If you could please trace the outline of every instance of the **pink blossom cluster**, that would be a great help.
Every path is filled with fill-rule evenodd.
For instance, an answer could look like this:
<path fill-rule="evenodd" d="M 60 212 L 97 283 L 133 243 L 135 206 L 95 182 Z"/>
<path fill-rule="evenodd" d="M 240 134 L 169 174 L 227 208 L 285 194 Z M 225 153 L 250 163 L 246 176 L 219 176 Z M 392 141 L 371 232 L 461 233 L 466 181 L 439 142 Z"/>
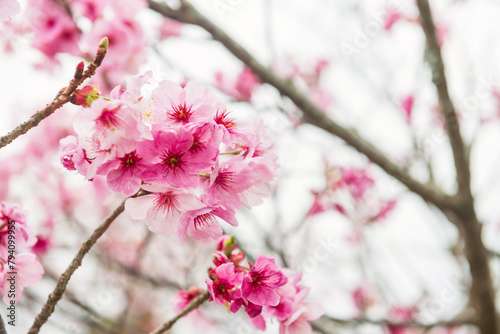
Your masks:
<path fill-rule="evenodd" d="M 369 174 L 367 169 L 335 167 L 327 164 L 326 173 L 327 185 L 322 191 L 313 191 L 314 201 L 308 213 L 309 217 L 330 210 L 334 210 L 354 221 L 361 221 L 367 224 L 386 218 L 389 213 L 394 209 L 397 201 L 381 199 L 373 192 L 375 181 Z"/>
<path fill-rule="evenodd" d="M 330 61 L 324 58 L 319 58 L 309 64 L 297 63 L 297 61 L 293 59 L 282 59 L 273 66 L 275 72 L 284 79 L 290 80 L 298 87 L 307 93 L 310 100 L 320 108 L 326 111 L 334 102 L 334 96 L 325 87 L 323 82 L 324 80 L 325 74 L 331 65 Z"/>
<path fill-rule="evenodd" d="M 12 301 L 17 303 L 20 299 L 23 293 L 24 288 L 32 286 L 39 282 L 44 272 L 42 265 L 37 261 L 36 256 L 32 251 L 32 248 L 35 244 L 37 240 L 34 229 L 26 223 L 26 219 L 19 205 L 0 202 L 0 292 L 3 297 L 4 302 L 8 304 Z"/>
<path fill-rule="evenodd" d="M 251 69 L 245 66 L 243 69 L 234 81 L 227 79 L 225 75 L 221 72 L 216 72 L 214 76 L 216 81 L 216 87 L 223 92 L 233 97 L 237 101 L 243 101 L 250 102 L 253 94 L 255 90 L 260 86 L 260 82 L 256 75 L 252 71 Z"/>
<path fill-rule="evenodd" d="M 310 288 L 300 285 L 301 275 L 285 269 L 281 269 L 275 262 L 273 258 L 260 255 L 254 264 L 248 262 L 248 267 L 243 265 L 244 253 L 239 249 L 233 236 L 224 235 L 219 239 L 213 261 L 215 267 L 209 269 L 209 277 L 206 284 L 212 300 L 217 305 L 225 307 L 234 313 L 242 309 L 246 312 L 253 326 L 264 331 L 266 327 L 266 319 L 276 319 L 280 326 L 280 334 L 286 334 L 299 333 L 303 334 L 312 333 L 312 329 L 309 321 L 317 319 L 324 313 L 319 304 L 305 301 Z M 201 290 L 197 288 L 192 288 L 188 291 L 181 291 L 174 297 L 173 301 L 177 311 L 184 309 L 192 299 L 199 295 Z"/>
<path fill-rule="evenodd" d="M 270 151 L 271 143 L 267 138 L 264 126 L 258 122 L 247 127 L 236 123 L 222 102 L 206 87 L 190 81 L 184 88 L 171 81 L 163 81 L 153 90 L 150 98 L 144 98 L 140 93 L 141 88 L 152 75 L 150 71 L 145 75 L 131 80 L 126 91 L 117 86 L 111 93 L 110 98 L 97 98 L 89 108 L 82 109 L 76 117 L 74 128 L 78 136 L 70 136 L 61 140 L 61 163 L 69 170 L 74 170 L 91 180 L 97 175 L 106 176 L 109 187 L 127 196 L 135 195 L 141 188 L 148 194 L 126 200 L 126 210 L 133 219 L 144 220 L 151 231 L 163 235 L 176 231 L 182 243 L 187 235 L 202 242 L 215 242 L 223 233 L 216 216 L 236 227 L 235 211 L 242 206 L 249 207 L 261 203 L 263 197 L 269 194 L 269 182 L 273 180 L 278 166 L 276 155 Z"/>
<path fill-rule="evenodd" d="M 98 75 L 93 78 L 94 82 L 99 84 L 101 90 L 106 91 L 117 83 L 121 83 L 127 75 L 137 73 L 139 66 L 146 60 L 146 42 L 142 29 L 136 20 L 136 14 L 142 9 L 148 7 L 145 0 L 136 0 L 123 2 L 118 0 L 76 0 L 67 2 L 66 6 L 52 0 L 29 0 L 25 16 L 28 20 L 33 34 L 33 47 L 42 52 L 47 58 L 42 67 L 50 69 L 57 62 L 56 55 L 65 53 L 81 57 L 92 54 L 95 47 L 103 37 L 107 36 L 110 42 L 110 46 L 105 60 L 102 65 Z"/>

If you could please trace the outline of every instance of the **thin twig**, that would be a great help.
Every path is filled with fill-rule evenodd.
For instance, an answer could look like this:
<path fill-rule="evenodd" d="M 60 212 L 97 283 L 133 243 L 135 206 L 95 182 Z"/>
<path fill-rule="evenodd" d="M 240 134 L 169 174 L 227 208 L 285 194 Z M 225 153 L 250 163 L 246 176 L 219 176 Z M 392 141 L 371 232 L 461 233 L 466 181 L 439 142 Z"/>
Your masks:
<path fill-rule="evenodd" d="M 80 266 L 85 255 L 89 252 L 92 247 L 108 228 L 111 224 L 124 210 L 125 201 L 124 200 L 114 211 L 99 227 L 95 229 L 93 233 L 82 245 L 77 254 L 63 274 L 60 277 L 55 288 L 48 298 L 41 311 L 36 317 L 33 324 L 27 334 L 37 334 L 42 326 L 48 319 L 54 310 L 56 305 L 62 297 L 66 289 L 67 284 L 75 271 Z"/>
<path fill-rule="evenodd" d="M 17 126 L 16 128 L 0 139 L 0 148 L 4 147 L 20 136 L 26 133 L 31 129 L 35 127 L 42 121 L 71 100 L 71 96 L 83 81 L 94 75 L 96 70 L 101 64 L 106 54 L 108 45 L 108 41 L 107 37 L 104 37 L 99 44 L 95 58 L 92 63 L 88 65 L 88 66 L 84 73 L 84 64 L 82 61 L 77 65 L 75 75 L 63 92 L 58 94 L 54 100 L 43 109 L 34 114 L 29 120 Z"/>
<path fill-rule="evenodd" d="M 346 326 L 358 326 L 366 324 L 378 325 L 378 326 L 394 328 L 418 328 L 426 330 L 438 327 L 445 328 L 450 328 L 468 325 L 475 326 L 470 320 L 460 320 L 440 321 L 433 323 L 425 324 L 414 321 L 396 322 L 383 319 L 356 318 L 352 319 L 345 319 L 328 316 L 324 316 L 319 320 L 312 322 L 312 327 L 324 330 L 331 326 L 328 322 Z"/>
<path fill-rule="evenodd" d="M 213 39 L 219 41 L 229 51 L 251 69 L 259 78 L 262 82 L 270 84 L 278 90 L 282 95 L 287 97 L 294 102 L 296 106 L 303 111 L 303 120 L 324 130 L 340 138 L 383 169 L 387 173 L 397 179 L 409 189 L 419 195 L 426 201 L 430 202 L 443 210 L 455 206 L 455 201 L 440 190 L 434 187 L 426 185 L 414 179 L 405 171 L 386 157 L 381 151 L 359 136 L 357 132 L 352 129 L 344 128 L 327 116 L 327 114 L 313 103 L 289 81 L 280 79 L 270 70 L 257 61 L 251 54 L 222 30 L 200 13 L 186 1 L 182 1 L 181 8 L 174 10 L 165 4 L 161 4 L 153 0 L 148 0 L 150 9 L 175 20 L 189 24 L 198 25 L 211 34 Z"/>
<path fill-rule="evenodd" d="M 160 326 L 149 334 L 159 334 L 164 333 L 171 329 L 174 324 L 180 319 L 198 307 L 210 298 L 210 294 L 206 291 L 191 301 L 186 308 L 173 318 Z"/>

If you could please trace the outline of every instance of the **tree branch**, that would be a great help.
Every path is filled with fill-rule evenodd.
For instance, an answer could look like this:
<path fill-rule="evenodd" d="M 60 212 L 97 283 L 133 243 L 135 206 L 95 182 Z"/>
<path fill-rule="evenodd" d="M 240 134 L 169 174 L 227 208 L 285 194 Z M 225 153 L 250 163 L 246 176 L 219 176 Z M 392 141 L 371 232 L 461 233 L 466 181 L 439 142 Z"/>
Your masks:
<path fill-rule="evenodd" d="M 88 66 L 84 73 L 84 63 L 80 62 L 77 66 L 74 76 L 67 87 L 60 93 L 56 97 L 52 102 L 43 109 L 34 114 L 29 120 L 17 126 L 16 128 L 0 139 L 0 148 L 4 147 L 20 136 L 26 133 L 31 129 L 37 126 L 41 121 L 49 116 L 64 105 L 70 101 L 71 96 L 83 81 L 94 75 L 96 70 L 101 64 L 106 54 L 108 45 L 108 40 L 105 36 L 100 43 L 95 57 L 92 63 L 88 65 Z"/>
<path fill-rule="evenodd" d="M 465 252 L 469 263 L 472 280 L 470 291 L 470 303 L 476 311 L 476 320 L 482 334 L 500 334 L 500 326 L 496 312 L 495 290 L 493 285 L 489 263 L 489 254 L 482 240 L 482 227 L 478 219 L 474 206 L 474 199 L 471 192 L 470 183 L 470 173 L 468 151 L 463 143 L 455 110 L 449 94 L 445 72 L 445 68 L 436 34 L 436 30 L 433 20 L 428 0 L 417 0 L 417 4 L 420 14 L 420 22 L 426 37 L 428 54 L 427 59 L 431 68 L 433 82 L 437 90 L 440 110 L 445 122 L 453 154 L 458 183 L 457 198 L 457 205 L 453 214 L 448 216 L 458 227 L 465 244 Z"/>
<path fill-rule="evenodd" d="M 460 320 L 440 321 L 429 324 L 423 324 L 415 321 L 395 322 L 384 319 L 355 318 L 353 319 L 345 319 L 328 316 L 325 316 L 313 322 L 312 323 L 314 329 L 316 327 L 325 330 L 325 327 L 331 327 L 331 323 L 347 326 L 358 326 L 366 324 L 371 324 L 384 327 L 399 328 L 419 328 L 425 330 L 429 330 L 438 327 L 444 328 L 451 327 L 456 327 L 468 325 L 476 326 L 469 320 Z"/>
<path fill-rule="evenodd" d="M 186 315 L 193 310 L 197 308 L 206 301 L 209 300 L 210 296 L 209 292 L 207 290 L 191 301 L 186 308 L 173 318 L 160 326 L 149 334 L 159 334 L 164 333 L 172 328 L 173 325 L 180 319 Z"/>
<path fill-rule="evenodd" d="M 429 4 L 427 0 L 417 0 L 417 4 L 420 14 L 420 22 L 426 37 L 427 45 L 427 60 L 431 68 L 432 75 L 432 79 L 437 91 L 441 115 L 444 119 L 454 158 L 458 186 L 459 192 L 463 192 L 470 191 L 470 172 L 468 158 L 462 138 L 456 113 L 453 103 L 450 98 L 443 59 L 442 60 L 441 48 L 437 38 L 435 25 L 434 25 Z"/>
<path fill-rule="evenodd" d="M 95 229 L 91 236 L 83 243 L 77 254 L 65 271 L 60 277 L 55 288 L 49 296 L 40 313 L 36 317 L 28 333 L 29 334 L 37 334 L 42 326 L 48 319 L 53 312 L 56 305 L 62 297 L 66 289 L 68 283 L 73 274 L 80 266 L 84 257 L 90 250 L 97 241 L 104 233 L 115 219 L 124 211 L 125 199 L 104 222 L 99 227 Z"/>
<path fill-rule="evenodd" d="M 0 314 L 0 334 L 7 334 L 7 333 L 3 319 Z"/>
<path fill-rule="evenodd" d="M 147 0 L 151 9 L 165 16 L 181 22 L 200 26 L 212 35 L 213 39 L 218 41 L 222 44 L 235 56 L 250 68 L 259 78 L 262 82 L 270 84 L 277 89 L 280 93 L 293 101 L 297 107 L 303 111 L 303 120 L 324 130 L 340 138 L 383 169 L 387 173 L 397 179 L 409 189 L 419 195 L 426 201 L 431 202 L 443 210 L 454 206 L 454 200 L 436 188 L 425 185 L 417 181 L 401 168 L 386 157 L 382 152 L 358 135 L 356 131 L 343 127 L 328 117 L 326 113 L 315 105 L 290 82 L 279 78 L 270 70 L 261 64 L 246 50 L 223 31 L 200 13 L 186 1 L 182 1 L 182 6 L 177 10 L 172 9 L 168 5 L 159 3 L 153 0 Z"/>

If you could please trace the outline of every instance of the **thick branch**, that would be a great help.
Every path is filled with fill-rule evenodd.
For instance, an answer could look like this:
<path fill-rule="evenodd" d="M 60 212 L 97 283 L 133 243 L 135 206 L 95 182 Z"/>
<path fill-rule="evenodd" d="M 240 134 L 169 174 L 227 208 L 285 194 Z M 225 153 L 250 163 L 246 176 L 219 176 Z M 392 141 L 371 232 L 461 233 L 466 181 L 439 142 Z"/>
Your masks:
<path fill-rule="evenodd" d="M 111 224 L 124 210 L 125 201 L 123 201 L 114 211 L 99 227 L 95 229 L 91 236 L 83 243 L 77 254 L 63 274 L 60 277 L 55 288 L 49 296 L 40 313 L 36 317 L 33 324 L 27 334 L 37 334 L 42 326 L 48 319 L 53 312 L 56 305 L 62 297 L 66 289 L 68 283 L 73 274 L 80 266 L 84 257 L 90 250 L 97 241 L 109 227 Z"/>
<path fill-rule="evenodd" d="M 465 242 L 465 249 L 472 279 L 472 283 L 470 291 L 470 303 L 476 311 L 477 324 L 483 334 L 500 334 L 500 327 L 496 312 L 495 297 L 495 290 L 492 281 L 488 258 L 489 254 L 482 240 L 482 229 L 474 208 L 474 199 L 471 192 L 470 183 L 470 174 L 468 154 L 462 139 L 456 113 L 449 94 L 445 72 L 444 64 L 441 53 L 441 48 L 438 42 L 435 28 L 428 0 L 417 0 L 417 4 L 420 14 L 420 21 L 426 37 L 427 43 L 428 61 L 432 71 L 432 79 L 437 91 L 441 113 L 444 118 L 454 158 L 458 187 L 458 205 L 455 209 L 456 216 L 451 218 L 460 229 L 461 235 Z"/>
<path fill-rule="evenodd" d="M 303 120 L 324 130 L 340 138 L 379 166 L 390 175 L 397 179 L 409 189 L 419 195 L 426 201 L 430 202 L 442 209 L 446 209 L 454 205 L 453 200 L 437 189 L 423 184 L 415 180 L 405 171 L 387 158 L 382 152 L 358 135 L 354 130 L 345 128 L 328 117 L 325 112 L 320 109 L 315 105 L 290 82 L 280 79 L 270 70 L 261 64 L 246 50 L 223 31 L 201 14 L 184 0 L 180 9 L 174 10 L 166 5 L 158 3 L 152 0 L 148 0 L 151 9 L 167 17 L 186 23 L 200 26 L 212 35 L 213 39 L 219 41 L 235 56 L 248 66 L 259 78 L 263 82 L 272 85 L 283 95 L 291 99 L 303 112 Z"/>
<path fill-rule="evenodd" d="M 76 69 L 75 75 L 63 92 L 57 95 L 53 101 L 43 109 L 34 114 L 29 120 L 17 126 L 16 128 L 0 139 L 0 148 L 4 147 L 20 136 L 26 133 L 31 129 L 37 126 L 41 121 L 49 116 L 64 105 L 70 101 L 71 96 L 83 81 L 94 75 L 96 70 L 101 64 L 106 54 L 108 45 L 108 40 L 106 36 L 100 43 L 94 60 L 87 68 L 84 73 L 84 66 L 83 62 L 79 63 Z"/>
<path fill-rule="evenodd" d="M 210 298 L 210 294 L 206 291 L 191 301 L 186 308 L 173 318 L 160 326 L 149 334 L 159 334 L 164 333 L 172 328 L 173 325 L 180 319 L 198 307 Z"/>

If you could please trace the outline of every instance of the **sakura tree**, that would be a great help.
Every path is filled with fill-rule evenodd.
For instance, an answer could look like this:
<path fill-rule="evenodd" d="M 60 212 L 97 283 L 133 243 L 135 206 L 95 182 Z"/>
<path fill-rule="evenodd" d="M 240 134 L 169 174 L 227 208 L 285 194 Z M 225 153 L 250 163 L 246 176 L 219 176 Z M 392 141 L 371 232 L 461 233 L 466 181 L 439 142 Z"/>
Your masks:
<path fill-rule="evenodd" d="M 495 36 L 486 27 L 498 21 L 500 5 L 490 1 L 372 1 L 360 4 L 349 1 L 234 1 L 0 0 L 2 109 L 0 152 L 0 249 L 2 310 L 0 333 L 283 333 L 500 333 L 497 302 L 500 225 L 496 199 L 500 189 L 496 168 L 500 93 Z"/>

